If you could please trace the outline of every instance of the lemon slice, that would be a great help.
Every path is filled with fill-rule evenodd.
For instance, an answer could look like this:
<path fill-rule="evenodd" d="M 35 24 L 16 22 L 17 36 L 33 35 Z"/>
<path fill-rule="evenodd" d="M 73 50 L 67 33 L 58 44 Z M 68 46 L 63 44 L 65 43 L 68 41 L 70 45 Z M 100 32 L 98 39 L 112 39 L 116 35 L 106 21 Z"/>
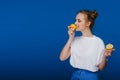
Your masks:
<path fill-rule="evenodd" d="M 71 24 L 70 27 L 73 31 L 74 30 L 76 29 L 76 25 L 75 24 Z"/>
<path fill-rule="evenodd" d="M 110 43 L 106 45 L 106 49 L 108 50 L 112 50 L 114 46 L 112 46 L 114 45 Z"/>

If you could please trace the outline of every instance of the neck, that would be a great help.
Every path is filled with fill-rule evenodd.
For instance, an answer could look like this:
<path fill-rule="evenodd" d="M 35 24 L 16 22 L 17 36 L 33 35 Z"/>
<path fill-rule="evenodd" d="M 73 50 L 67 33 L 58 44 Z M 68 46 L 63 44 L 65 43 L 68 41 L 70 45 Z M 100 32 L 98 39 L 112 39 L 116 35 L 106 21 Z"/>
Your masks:
<path fill-rule="evenodd" d="M 82 32 L 82 36 L 88 37 L 92 37 L 93 35 L 90 29 L 85 29 L 84 31 L 80 31 Z"/>

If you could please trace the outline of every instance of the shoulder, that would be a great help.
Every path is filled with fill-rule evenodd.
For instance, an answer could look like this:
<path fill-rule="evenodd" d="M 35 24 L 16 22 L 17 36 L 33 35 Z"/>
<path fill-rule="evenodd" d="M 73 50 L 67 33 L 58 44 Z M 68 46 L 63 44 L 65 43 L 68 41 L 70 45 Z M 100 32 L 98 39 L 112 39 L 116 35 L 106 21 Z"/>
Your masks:
<path fill-rule="evenodd" d="M 99 37 L 94 35 L 96 41 L 100 42 L 104 42 L 103 39 Z"/>
<path fill-rule="evenodd" d="M 101 46 L 105 47 L 105 45 L 103 39 L 97 36 L 95 36 L 96 42 L 97 42 L 99 46 Z"/>

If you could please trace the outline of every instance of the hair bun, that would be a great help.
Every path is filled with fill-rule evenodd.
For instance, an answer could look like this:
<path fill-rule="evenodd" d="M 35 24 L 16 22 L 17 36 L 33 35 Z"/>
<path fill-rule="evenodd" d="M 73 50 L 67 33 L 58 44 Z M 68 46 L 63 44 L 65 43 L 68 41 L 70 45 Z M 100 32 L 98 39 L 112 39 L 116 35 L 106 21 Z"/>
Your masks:
<path fill-rule="evenodd" d="M 96 18 L 98 15 L 97 11 L 95 10 L 91 12 L 91 18 L 96 19 Z"/>

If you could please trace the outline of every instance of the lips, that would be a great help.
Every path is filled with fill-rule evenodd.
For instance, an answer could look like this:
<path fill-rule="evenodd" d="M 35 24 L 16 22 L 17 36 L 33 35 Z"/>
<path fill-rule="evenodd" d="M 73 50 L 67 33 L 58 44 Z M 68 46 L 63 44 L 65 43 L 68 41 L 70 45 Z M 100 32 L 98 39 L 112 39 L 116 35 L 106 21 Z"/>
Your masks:
<path fill-rule="evenodd" d="M 74 25 L 76 25 L 76 29 L 78 29 L 79 26 L 76 24 Z"/>

